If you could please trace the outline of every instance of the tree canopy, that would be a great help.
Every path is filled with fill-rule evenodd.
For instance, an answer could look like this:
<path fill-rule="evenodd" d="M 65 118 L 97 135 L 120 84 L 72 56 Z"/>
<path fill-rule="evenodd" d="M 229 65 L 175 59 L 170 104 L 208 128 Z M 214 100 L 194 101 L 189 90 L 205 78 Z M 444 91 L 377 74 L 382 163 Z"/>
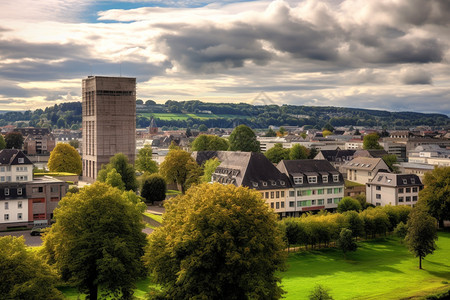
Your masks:
<path fill-rule="evenodd" d="M 443 223 L 445 219 L 450 219 L 450 167 L 435 167 L 434 171 L 425 173 L 423 182 L 425 186 L 425 188 L 419 192 L 419 205 L 424 206 L 427 211 L 435 218 L 439 221 L 439 226 L 443 228 Z"/>
<path fill-rule="evenodd" d="M 0 134 L 0 150 L 5 149 L 6 147 L 6 142 L 2 134 Z"/>
<path fill-rule="evenodd" d="M 125 189 L 125 185 L 123 181 L 122 180 L 121 175 L 115 170 L 117 169 L 112 168 L 112 169 L 108 171 L 105 182 L 106 183 L 121 190 L 123 190 Z"/>
<path fill-rule="evenodd" d="M 173 182 L 177 184 L 180 190 L 184 193 L 188 189 L 191 184 L 199 182 L 201 174 L 201 169 L 192 157 L 190 153 L 186 151 L 179 149 L 171 149 L 168 153 L 163 162 L 160 166 L 160 174 L 166 179 L 169 184 Z"/>
<path fill-rule="evenodd" d="M 294 144 L 290 149 L 289 155 L 289 159 L 291 160 L 308 159 L 310 152 L 310 150 L 304 146 L 299 144 Z"/>
<path fill-rule="evenodd" d="M 353 239 L 352 233 L 351 229 L 343 228 L 340 233 L 338 239 L 336 243 L 337 247 L 343 251 L 344 255 L 348 252 L 352 251 L 356 251 L 357 247 L 356 243 Z"/>
<path fill-rule="evenodd" d="M 157 164 L 152 158 L 152 149 L 151 145 L 145 144 L 143 148 L 139 149 L 135 163 L 135 167 L 137 171 L 146 172 L 151 174 L 154 173 L 158 172 L 158 168 Z"/>
<path fill-rule="evenodd" d="M 369 150 L 370 149 L 383 149 L 383 147 L 379 144 L 378 140 L 380 139 L 379 135 L 376 133 L 370 133 L 372 134 L 365 135 L 363 138 L 363 149 Z"/>
<path fill-rule="evenodd" d="M 149 245 L 143 259 L 156 280 L 161 286 L 161 296 L 174 299 L 279 299 L 282 293 L 277 272 L 283 268 L 285 256 L 281 234 L 277 225 L 276 216 L 267 207 L 258 192 L 245 188 L 232 185 L 210 184 L 205 183 L 189 189 L 185 195 L 174 198 L 167 202 L 163 225 L 155 230 L 149 237 Z"/>
<path fill-rule="evenodd" d="M 54 211 L 56 222 L 44 237 L 44 245 L 48 261 L 54 265 L 64 280 L 72 282 L 82 292 L 88 294 L 89 299 L 97 299 L 99 285 L 103 294 L 112 296 L 116 298 L 131 299 L 136 280 L 144 274 L 141 260 L 146 242 L 145 234 L 141 232 L 144 227 L 142 220 L 142 213 L 146 207 L 133 192 L 123 192 L 104 183 L 97 182 L 92 185 L 84 187 L 76 194 L 70 193 L 59 202 L 59 206 Z"/>
<path fill-rule="evenodd" d="M 5 135 L 6 148 L 9 149 L 22 149 L 24 138 L 20 132 L 10 132 Z"/>
<path fill-rule="evenodd" d="M 152 203 L 156 201 L 162 201 L 165 199 L 167 190 L 167 185 L 164 178 L 158 174 L 151 174 L 143 180 L 141 192 L 141 196 L 144 198 L 146 203 Z"/>
<path fill-rule="evenodd" d="M 397 156 L 394 154 L 389 154 L 382 157 L 383 161 L 387 164 L 391 171 L 395 172 L 396 174 L 398 171 L 398 167 L 393 165 L 396 164 L 397 164 L 398 160 L 397 161 Z"/>
<path fill-rule="evenodd" d="M 409 250 L 413 253 L 415 257 L 419 257 L 419 268 L 422 269 L 422 258 L 429 254 L 432 254 L 436 248 L 435 240 L 437 239 L 436 219 L 432 217 L 427 213 L 423 210 L 419 208 L 414 208 L 411 213 L 407 225 L 407 234 L 405 240 L 408 246 Z"/>
<path fill-rule="evenodd" d="M 81 157 L 77 150 L 69 144 L 63 143 L 58 143 L 55 148 L 51 151 L 48 163 L 48 167 L 50 171 L 55 172 L 65 172 L 74 173 L 80 175 L 82 171 L 82 162 Z"/>
<path fill-rule="evenodd" d="M 110 162 L 106 165 L 103 165 L 97 176 L 97 180 L 101 182 L 106 182 L 107 176 L 110 171 L 114 169 L 120 174 L 121 178 L 125 185 L 125 190 L 131 190 L 135 191 L 138 185 L 137 182 L 135 172 L 133 165 L 129 164 L 127 156 L 122 153 L 117 153 L 116 155 L 110 158 Z"/>
<path fill-rule="evenodd" d="M 256 152 L 260 152 L 260 144 L 257 140 L 256 136 L 252 129 L 245 125 L 239 125 L 234 129 L 229 138 L 230 145 L 229 148 L 230 151 L 235 151 Z"/>
<path fill-rule="evenodd" d="M 62 295 L 55 287 L 57 280 L 57 276 L 51 269 L 35 251 L 28 251 L 25 245 L 25 241 L 23 237 L 4 236 L 0 238 L 0 294 L 3 299 L 28 299 L 32 300 L 49 299 L 63 299 Z"/>
<path fill-rule="evenodd" d="M 206 161 L 203 166 L 203 175 L 201 178 L 201 182 L 211 182 L 211 179 L 212 175 L 216 169 L 220 164 L 221 163 L 217 158 L 213 158 Z"/>
<path fill-rule="evenodd" d="M 344 197 L 338 204 L 337 211 L 341 213 L 352 210 L 357 211 L 363 210 L 359 201 L 353 198 L 349 197 Z"/>
<path fill-rule="evenodd" d="M 285 149 L 281 143 L 276 143 L 273 147 L 267 150 L 264 154 L 272 163 L 278 163 L 282 160 L 287 160 L 289 159 L 290 149 Z"/>
<path fill-rule="evenodd" d="M 229 147 L 229 143 L 226 139 L 213 135 L 200 134 L 192 143 L 191 146 L 191 150 L 194 151 L 226 151 Z"/>

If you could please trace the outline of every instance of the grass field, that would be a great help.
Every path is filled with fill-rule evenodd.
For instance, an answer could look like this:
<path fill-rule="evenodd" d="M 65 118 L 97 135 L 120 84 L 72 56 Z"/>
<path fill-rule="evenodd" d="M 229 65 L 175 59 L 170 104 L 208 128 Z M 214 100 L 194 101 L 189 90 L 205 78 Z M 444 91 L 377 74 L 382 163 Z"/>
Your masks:
<path fill-rule="evenodd" d="M 218 114 L 195 114 L 191 113 L 187 114 L 181 113 L 140 113 L 138 114 L 146 117 L 149 118 L 153 116 L 162 120 L 186 120 L 190 118 L 199 119 L 212 119 L 223 118 L 227 119 L 240 118 L 248 118 L 245 116 L 240 115 Z"/>
<path fill-rule="evenodd" d="M 282 274 L 282 285 L 287 294 L 284 295 L 286 299 L 305 299 L 317 283 L 329 288 L 331 294 L 335 300 L 347 299 L 421 299 L 423 296 L 433 294 L 441 290 L 450 289 L 450 232 L 439 232 L 438 248 L 433 255 L 427 256 L 423 262 L 423 270 L 418 270 L 418 259 L 413 257 L 397 239 L 391 238 L 360 242 L 358 250 L 354 253 L 348 254 L 346 260 L 341 251 L 334 249 L 326 249 L 318 251 L 310 251 L 291 254 L 288 260 L 288 270 Z M 154 286 L 148 278 L 138 281 L 135 294 L 139 299 L 143 299 L 150 286 Z M 60 289 L 68 299 L 85 299 L 74 288 L 64 287 Z"/>
<path fill-rule="evenodd" d="M 438 248 L 433 255 L 427 256 L 423 262 L 423 270 L 418 270 L 418 258 L 414 258 L 408 251 L 406 247 L 393 238 L 374 240 L 359 243 L 359 249 L 354 253 L 348 254 L 345 260 L 341 252 L 336 249 L 326 249 L 318 251 L 291 254 L 288 261 L 289 269 L 283 275 L 282 284 L 287 292 L 286 299 L 305 299 L 317 283 L 329 288 L 334 299 L 401 299 L 411 297 L 418 297 L 431 294 L 440 289 L 450 288 L 450 232 L 439 232 Z"/>

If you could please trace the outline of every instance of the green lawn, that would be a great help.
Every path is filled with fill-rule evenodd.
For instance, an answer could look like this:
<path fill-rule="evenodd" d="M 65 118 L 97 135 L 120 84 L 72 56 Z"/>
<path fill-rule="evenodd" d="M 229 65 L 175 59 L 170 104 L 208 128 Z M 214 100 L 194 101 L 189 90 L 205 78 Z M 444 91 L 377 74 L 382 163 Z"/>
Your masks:
<path fill-rule="evenodd" d="M 427 256 L 423 262 L 423 270 L 418 270 L 418 258 L 414 258 L 408 251 L 405 245 L 401 245 L 396 238 L 383 239 L 361 242 L 357 251 L 348 255 L 345 260 L 342 253 L 336 249 L 328 249 L 310 252 L 302 252 L 290 255 L 288 262 L 288 271 L 282 274 L 282 285 L 287 292 L 286 299 L 305 299 L 316 284 L 322 284 L 330 289 L 330 293 L 336 300 L 341 299 L 399 299 L 416 296 L 416 297 L 431 294 L 440 289 L 449 288 L 450 276 L 450 232 L 439 232 L 438 248 L 433 255 Z"/>
<path fill-rule="evenodd" d="M 145 212 L 144 215 L 147 216 L 152 219 L 160 223 L 162 223 L 162 215 L 158 215 L 150 213 Z"/>

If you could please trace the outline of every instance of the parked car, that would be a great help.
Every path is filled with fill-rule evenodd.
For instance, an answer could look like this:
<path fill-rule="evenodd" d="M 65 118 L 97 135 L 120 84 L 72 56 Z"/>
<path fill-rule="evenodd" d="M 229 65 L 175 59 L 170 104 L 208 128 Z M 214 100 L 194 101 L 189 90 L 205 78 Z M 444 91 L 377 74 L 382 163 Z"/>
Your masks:
<path fill-rule="evenodd" d="M 31 236 L 40 236 L 43 232 L 44 234 L 45 230 L 50 226 L 36 226 L 34 227 L 33 227 L 30 233 Z"/>

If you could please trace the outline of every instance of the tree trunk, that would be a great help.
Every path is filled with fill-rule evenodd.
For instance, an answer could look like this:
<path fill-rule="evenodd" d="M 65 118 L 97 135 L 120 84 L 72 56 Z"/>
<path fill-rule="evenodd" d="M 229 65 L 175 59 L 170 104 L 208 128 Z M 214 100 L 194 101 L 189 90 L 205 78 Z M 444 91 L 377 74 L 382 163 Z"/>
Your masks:
<path fill-rule="evenodd" d="M 97 300 L 98 296 L 98 286 L 92 282 L 89 285 L 89 293 L 86 299 L 93 300 Z"/>
<path fill-rule="evenodd" d="M 422 269 L 422 263 L 421 265 L 422 256 L 419 256 L 419 269 Z"/>

